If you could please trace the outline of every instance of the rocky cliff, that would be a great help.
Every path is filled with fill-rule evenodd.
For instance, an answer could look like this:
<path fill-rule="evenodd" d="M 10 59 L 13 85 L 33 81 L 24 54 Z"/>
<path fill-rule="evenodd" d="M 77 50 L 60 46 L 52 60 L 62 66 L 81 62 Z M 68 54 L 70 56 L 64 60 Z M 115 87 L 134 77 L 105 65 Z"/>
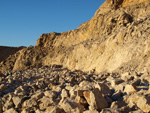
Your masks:
<path fill-rule="evenodd" d="M 9 62 L 11 57 L 4 62 L 1 62 L 1 70 L 6 70 L 11 69 L 15 70 L 22 69 L 26 69 L 35 67 L 39 67 L 43 65 L 50 65 L 55 64 L 62 65 L 72 70 L 79 69 L 85 71 L 95 70 L 97 72 L 121 72 L 130 71 L 128 72 L 136 71 L 140 71 L 149 70 L 150 60 L 149 62 L 150 50 L 150 0 L 106 0 L 100 7 L 96 12 L 93 18 L 79 26 L 76 30 L 60 33 L 54 33 L 42 34 L 36 43 L 35 47 L 26 48 L 18 52 L 16 57 L 12 57 L 16 59 L 14 63 L 10 67 Z"/>

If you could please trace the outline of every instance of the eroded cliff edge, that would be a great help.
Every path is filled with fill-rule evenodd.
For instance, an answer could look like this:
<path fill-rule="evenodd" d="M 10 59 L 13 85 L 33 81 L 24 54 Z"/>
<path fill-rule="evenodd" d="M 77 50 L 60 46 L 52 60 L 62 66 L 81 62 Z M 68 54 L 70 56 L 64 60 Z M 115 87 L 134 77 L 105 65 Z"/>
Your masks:
<path fill-rule="evenodd" d="M 102 71 L 113 72 L 140 71 L 149 70 L 150 60 L 149 62 L 150 50 L 150 0 L 106 0 L 100 7 L 96 12 L 93 18 L 87 22 L 84 23 L 78 27 L 78 29 L 66 32 L 60 33 L 54 33 L 42 34 L 40 38 L 37 41 L 35 47 L 26 48 L 18 52 L 17 55 L 12 56 L 3 62 L 1 62 L 0 70 L 4 71 L 5 70 L 14 69 L 12 70 L 25 69 L 39 67 L 43 65 L 50 65 L 55 64 L 62 65 L 72 70 L 79 69 L 85 71 L 89 71 L 94 69 L 97 72 L 104 72 Z M 9 63 L 9 61 L 13 58 L 15 59 L 12 66 Z"/>

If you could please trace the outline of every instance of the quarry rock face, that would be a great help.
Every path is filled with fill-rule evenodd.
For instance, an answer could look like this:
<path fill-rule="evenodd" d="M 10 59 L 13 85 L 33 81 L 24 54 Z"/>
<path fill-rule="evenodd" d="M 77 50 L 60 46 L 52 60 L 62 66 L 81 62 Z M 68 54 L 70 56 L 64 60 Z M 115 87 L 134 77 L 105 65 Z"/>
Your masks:
<path fill-rule="evenodd" d="M 106 0 L 95 13 L 94 17 L 90 20 L 80 25 L 77 30 L 72 30 L 67 32 L 59 33 L 55 33 L 42 34 L 36 43 L 35 47 L 31 47 L 30 49 L 25 49 L 21 51 L 9 67 L 11 58 L 2 63 L 1 64 L 1 70 L 13 69 L 14 70 L 27 68 L 38 67 L 44 65 L 48 65 L 55 64 L 62 65 L 72 70 L 79 69 L 85 71 L 89 71 L 94 69 L 97 72 L 113 72 L 118 71 L 122 72 L 129 71 L 131 72 L 136 70 L 139 71 L 143 70 L 143 68 L 148 71 L 149 60 L 150 42 L 149 38 L 150 26 L 150 1 L 148 0 Z M 36 59 L 39 59 L 37 64 Z M 42 51 L 39 53 L 38 51 Z M 43 51 L 47 51 L 46 53 Z"/>

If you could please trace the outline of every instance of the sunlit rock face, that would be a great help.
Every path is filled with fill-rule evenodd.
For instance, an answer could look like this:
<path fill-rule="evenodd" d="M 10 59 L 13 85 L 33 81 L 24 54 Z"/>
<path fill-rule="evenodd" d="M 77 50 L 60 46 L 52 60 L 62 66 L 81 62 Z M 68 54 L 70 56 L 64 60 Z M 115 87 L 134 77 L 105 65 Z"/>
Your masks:
<path fill-rule="evenodd" d="M 11 66 L 11 69 L 15 70 L 22 69 L 37 67 L 44 65 L 58 64 L 68 68 L 72 70 L 79 69 L 85 71 L 93 70 L 93 69 L 97 72 L 105 72 L 103 71 L 112 72 L 116 72 L 132 71 L 148 70 L 150 63 L 149 61 L 150 47 L 150 0 L 106 0 L 100 7 L 96 12 L 92 19 L 80 25 L 76 30 L 72 30 L 67 32 L 42 34 L 36 43 L 35 47 L 26 48 L 19 52 L 15 59 L 16 59 Z M 4 70 L 10 69 L 9 62 L 11 58 L 5 61 L 5 63 L 1 63 L 1 69 Z"/>

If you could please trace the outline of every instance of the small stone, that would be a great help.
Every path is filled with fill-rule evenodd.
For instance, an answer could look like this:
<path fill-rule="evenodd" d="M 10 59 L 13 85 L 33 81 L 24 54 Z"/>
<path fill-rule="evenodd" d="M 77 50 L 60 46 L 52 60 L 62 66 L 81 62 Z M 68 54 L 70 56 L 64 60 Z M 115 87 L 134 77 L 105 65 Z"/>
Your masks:
<path fill-rule="evenodd" d="M 98 111 L 94 110 L 88 110 L 86 111 L 82 112 L 84 113 L 100 113 Z"/>
<path fill-rule="evenodd" d="M 44 111 L 40 111 L 38 108 L 35 112 L 36 113 L 46 113 Z"/>
<path fill-rule="evenodd" d="M 22 101 L 22 96 L 14 96 L 12 99 L 15 106 L 15 108 L 17 108 L 21 107 Z"/>
<path fill-rule="evenodd" d="M 128 113 L 145 113 L 140 110 L 134 110 L 136 111 L 131 111 Z"/>
<path fill-rule="evenodd" d="M 5 111 L 13 107 L 14 107 L 13 102 L 9 101 L 6 101 L 3 107 L 3 111 Z"/>
<path fill-rule="evenodd" d="M 134 77 L 132 75 L 131 76 L 129 72 L 128 72 L 121 74 L 121 79 L 125 81 L 128 81 L 133 79 Z"/>
<path fill-rule="evenodd" d="M 3 113 L 19 113 L 13 108 L 11 108 L 6 111 Z"/>
<path fill-rule="evenodd" d="M 0 85 L 0 90 L 2 91 L 7 89 L 7 85 L 3 84 Z"/>
<path fill-rule="evenodd" d="M 56 92 L 61 92 L 62 90 L 61 86 L 54 86 L 53 85 L 52 90 Z"/>
<path fill-rule="evenodd" d="M 32 97 L 30 98 L 37 100 L 38 100 L 44 96 L 44 93 L 42 92 L 37 92 L 36 94 L 32 95 Z"/>
<path fill-rule="evenodd" d="M 46 113 L 65 113 L 64 110 L 56 106 L 52 107 L 50 109 L 50 107 L 46 109 Z"/>
<path fill-rule="evenodd" d="M 107 108 L 103 109 L 100 113 L 119 113 L 121 112 L 117 110 L 112 108 Z"/>
<path fill-rule="evenodd" d="M 83 113 L 84 109 L 85 108 L 81 105 L 70 99 L 65 99 L 63 103 L 62 102 L 61 106 L 64 110 L 66 113 Z"/>
<path fill-rule="evenodd" d="M 44 96 L 44 97 L 40 99 L 40 103 L 39 106 L 40 110 L 44 110 L 49 106 L 53 104 L 55 104 L 55 101 L 54 103 L 53 98 L 51 98 Z"/>
<path fill-rule="evenodd" d="M 61 95 L 62 98 L 65 98 L 69 97 L 69 92 L 67 90 L 63 89 Z"/>
<path fill-rule="evenodd" d="M 125 87 L 124 92 L 126 92 L 128 94 L 132 94 L 138 91 L 134 88 L 134 86 L 127 84 Z"/>
<path fill-rule="evenodd" d="M 56 98 L 57 96 L 56 92 L 49 90 L 51 91 L 46 91 L 45 90 L 44 95 L 50 98 Z"/>
<path fill-rule="evenodd" d="M 21 105 L 25 108 L 32 107 L 36 107 L 37 105 L 37 101 L 34 99 L 30 99 L 28 100 L 27 100 Z"/>
<path fill-rule="evenodd" d="M 146 113 L 150 112 L 150 96 L 140 96 L 137 101 L 137 106 L 144 112 L 148 112 Z"/>
<path fill-rule="evenodd" d="M 110 108 L 114 109 L 121 108 L 125 106 L 127 106 L 127 104 L 123 101 L 116 101 L 112 102 L 112 103 Z"/>

